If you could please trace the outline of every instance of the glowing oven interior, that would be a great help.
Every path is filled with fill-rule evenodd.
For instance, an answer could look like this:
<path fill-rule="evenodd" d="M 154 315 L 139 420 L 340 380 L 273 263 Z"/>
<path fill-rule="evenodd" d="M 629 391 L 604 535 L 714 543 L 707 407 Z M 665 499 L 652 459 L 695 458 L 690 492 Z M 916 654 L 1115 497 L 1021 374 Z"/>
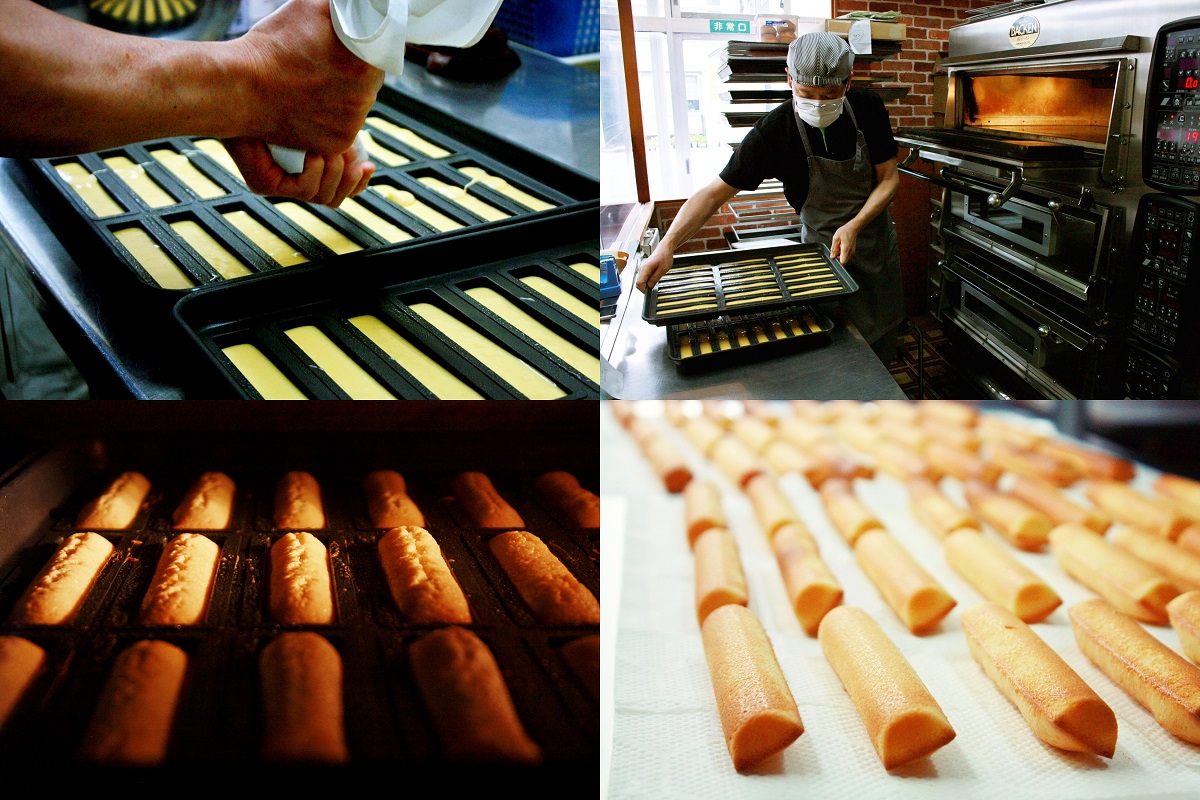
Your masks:
<path fill-rule="evenodd" d="M 1103 147 L 1107 143 L 1117 86 L 1118 66 L 1113 63 L 1066 71 L 1047 67 L 1044 71 L 985 75 L 975 74 L 961 75 L 957 85 L 961 94 L 961 126 L 965 129 L 984 129 L 990 132 L 1008 132 L 1023 138 L 1037 138 Z"/>

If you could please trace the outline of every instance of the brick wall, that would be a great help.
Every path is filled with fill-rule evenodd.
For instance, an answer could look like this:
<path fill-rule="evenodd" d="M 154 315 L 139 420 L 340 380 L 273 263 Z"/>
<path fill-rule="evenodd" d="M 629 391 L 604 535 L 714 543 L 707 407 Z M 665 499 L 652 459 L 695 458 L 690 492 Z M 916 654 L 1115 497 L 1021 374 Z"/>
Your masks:
<path fill-rule="evenodd" d="M 950 28 L 967 21 L 967 11 L 997 4 L 995 0 L 931 0 L 921 3 L 898 3 L 886 0 L 834 0 L 832 16 L 858 11 L 898 11 L 901 17 L 898 21 L 906 25 L 906 39 L 896 57 L 876 63 L 862 63 L 855 68 L 858 75 L 875 75 L 880 85 L 904 85 L 910 90 L 904 98 L 886 102 L 893 127 L 940 125 L 943 108 L 934 108 L 935 86 L 935 69 L 947 46 Z M 893 203 L 892 213 L 903 236 L 915 238 L 913 243 L 901 242 L 905 275 L 924 274 L 925 262 L 920 256 L 926 249 L 929 206 L 922 190 L 906 194 L 918 202 L 905 204 Z M 719 213 L 676 252 L 685 253 L 728 249 L 723 233 L 735 220 L 730 208 L 724 205 Z M 683 201 L 657 201 L 652 225 L 665 233 Z M 944 102 L 944 76 L 938 80 L 937 96 Z M 902 184 L 917 180 L 902 175 Z"/>
<path fill-rule="evenodd" d="M 880 84 L 904 85 L 910 89 L 906 97 L 887 103 L 893 127 L 939 125 L 941 108 L 934 108 L 934 71 L 936 63 L 947 47 L 950 28 L 967 21 L 967 11 L 998 4 L 993 0 L 930 0 L 920 3 L 898 3 L 887 0 L 834 0 L 833 16 L 859 11 L 897 11 L 902 17 L 897 21 L 906 25 L 906 38 L 897 57 L 876 63 L 856 66 L 856 73 L 860 75 L 880 74 Z"/>

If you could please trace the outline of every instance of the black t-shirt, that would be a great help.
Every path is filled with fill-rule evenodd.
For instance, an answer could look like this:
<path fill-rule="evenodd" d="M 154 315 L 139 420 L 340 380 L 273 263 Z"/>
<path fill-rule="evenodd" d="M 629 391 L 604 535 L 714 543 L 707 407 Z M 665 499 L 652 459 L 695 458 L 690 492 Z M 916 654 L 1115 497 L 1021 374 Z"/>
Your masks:
<path fill-rule="evenodd" d="M 764 180 L 773 178 L 781 181 L 787 201 L 799 212 L 808 196 L 809 182 L 807 156 L 790 100 L 764 115 L 746 135 L 720 174 L 721 179 L 734 188 L 747 191 L 756 190 Z M 850 89 L 846 96 L 865 139 L 872 164 L 879 164 L 896 157 L 898 152 L 887 110 L 881 98 L 869 89 Z M 856 141 L 854 123 L 844 108 L 842 113 L 825 131 L 824 140 L 820 129 L 805 124 L 814 156 L 843 161 L 854 158 Z"/>

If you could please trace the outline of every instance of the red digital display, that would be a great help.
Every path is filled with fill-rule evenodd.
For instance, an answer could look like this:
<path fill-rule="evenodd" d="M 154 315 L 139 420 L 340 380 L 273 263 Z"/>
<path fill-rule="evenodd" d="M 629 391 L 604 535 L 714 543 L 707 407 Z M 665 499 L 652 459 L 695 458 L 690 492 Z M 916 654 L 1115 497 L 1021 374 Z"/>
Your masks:
<path fill-rule="evenodd" d="M 1200 130 L 1190 130 L 1184 132 L 1184 141 L 1186 142 L 1193 143 L 1200 142 Z"/>
<path fill-rule="evenodd" d="M 1193 76 L 1182 76 L 1178 83 L 1178 89 L 1190 90 L 1200 88 L 1200 78 Z"/>

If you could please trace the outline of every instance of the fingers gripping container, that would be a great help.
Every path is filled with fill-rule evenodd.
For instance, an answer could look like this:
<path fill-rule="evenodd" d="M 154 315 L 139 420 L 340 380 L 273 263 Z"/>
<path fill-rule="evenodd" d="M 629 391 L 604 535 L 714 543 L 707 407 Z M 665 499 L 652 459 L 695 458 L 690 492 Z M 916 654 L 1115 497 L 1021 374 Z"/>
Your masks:
<path fill-rule="evenodd" d="M 298 787 L 315 778 L 330 778 L 336 786 L 363 774 L 399 775 L 408 770 L 433 770 L 439 781 L 511 774 L 503 764 L 448 763 L 408 662 L 408 647 L 439 626 L 410 624 L 401 615 L 388 590 L 376 545 L 385 531 L 372 528 L 360 481 L 374 469 L 399 469 L 470 605 L 473 622 L 467 626 L 494 654 L 522 724 L 543 752 L 543 763 L 519 770 L 522 780 L 579 794 L 595 787 L 599 733 L 597 700 L 560 651 L 563 645 L 598 632 L 598 625 L 549 626 L 538 623 L 490 551 L 487 542 L 499 532 L 467 525 L 447 498 L 456 458 L 473 451 L 496 487 L 558 558 L 594 595 L 599 593 L 599 531 L 567 528 L 536 494 L 531 481 L 541 471 L 569 466 L 584 486 L 597 487 L 594 421 L 586 436 L 558 430 L 559 444 L 532 444 L 524 455 L 488 451 L 481 441 L 514 442 L 507 433 L 488 438 L 446 424 L 438 438 L 418 430 L 306 436 L 303 444 L 261 434 L 209 435 L 195 449 L 180 448 L 177 434 L 67 443 L 35 455 L 5 476 L 0 511 L 4 526 L 0 558 L 0 635 L 20 636 L 44 648 L 47 659 L 0 732 L 0 772 L 10 781 L 78 780 L 81 786 L 97 774 L 129 781 L 175 776 L 197 782 L 263 777 L 271 785 Z M 265 645 L 286 631 L 315 631 L 333 645 L 342 660 L 345 740 L 351 756 L 347 764 L 315 771 L 302 764 L 273 765 L 260 756 L 264 724 L 257 658 Z M 116 654 L 142 639 L 162 639 L 184 650 L 189 662 L 171 730 L 166 760 L 156 767 L 87 768 L 77 757 L 86 726 Z M 115 475 L 134 468 L 152 480 L 151 493 L 129 530 L 102 532 L 115 548 L 74 618 L 62 625 L 15 625 L 7 621 L 16 600 L 65 537 L 74 532 L 75 513 Z M 227 530 L 201 531 L 221 548 L 207 612 L 195 627 L 139 624 L 138 611 L 165 543 L 173 536 L 171 513 L 200 471 L 222 470 L 237 482 L 232 518 Z M 327 547 L 336 614 L 330 625 L 274 625 L 269 614 L 270 545 L 284 533 L 271 528 L 274 483 L 290 469 L 308 469 L 322 485 L 327 527 L 310 531 Z"/>
<path fill-rule="evenodd" d="M 171 138 L 75 156 L 27 161 L 38 176 L 61 230 L 85 234 L 63 240 L 89 266 L 98 260 L 115 267 L 114 276 L 140 298 L 168 306 L 197 287 L 314 263 L 332 265 L 355 253 L 395 250 L 414 244 L 551 217 L 599 202 L 599 181 L 466 124 L 384 86 L 364 128 L 373 142 L 367 153 L 378 167 L 369 188 L 337 209 L 255 194 L 247 188 L 221 144 L 213 138 Z"/>

